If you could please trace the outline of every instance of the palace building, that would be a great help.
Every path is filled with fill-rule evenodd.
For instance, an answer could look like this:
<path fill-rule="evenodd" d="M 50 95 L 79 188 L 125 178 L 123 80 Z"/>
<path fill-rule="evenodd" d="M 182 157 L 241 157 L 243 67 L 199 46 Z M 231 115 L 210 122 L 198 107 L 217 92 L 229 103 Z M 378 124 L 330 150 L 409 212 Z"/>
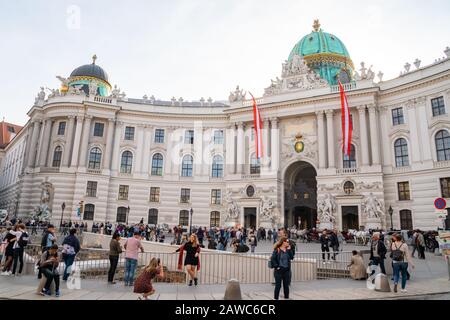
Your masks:
<path fill-rule="evenodd" d="M 164 101 L 148 96 L 138 99 L 128 97 L 116 87 L 112 87 L 107 72 L 97 64 L 95 55 L 92 63 L 76 68 L 67 78 L 58 77 L 63 85 L 47 95 L 43 88 L 28 113 L 29 121 L 5 148 L 0 171 L 0 209 L 8 209 L 9 216 L 47 218 L 58 224 L 60 220 L 136 223 L 142 219 L 151 224 L 214 226 L 237 225 L 263 227 L 299 225 L 303 228 L 337 228 L 343 230 L 365 228 L 437 229 L 450 221 L 438 216 L 433 204 L 437 197 L 450 198 L 450 47 L 445 50 L 446 57 L 424 67 L 418 59 L 394 79 L 384 81 L 382 72 L 376 74 L 363 63 L 355 65 L 344 43 L 335 35 L 325 32 L 317 20 L 311 32 L 295 44 L 276 79 L 272 80 L 257 101 L 263 121 L 263 158 L 257 159 L 255 155 L 252 102 L 239 87 L 229 95 L 228 101 L 214 101 L 210 98 L 187 102 L 181 98 Z M 338 80 L 343 83 L 351 110 L 353 137 L 350 157 L 344 157 L 342 151 L 341 106 Z"/>

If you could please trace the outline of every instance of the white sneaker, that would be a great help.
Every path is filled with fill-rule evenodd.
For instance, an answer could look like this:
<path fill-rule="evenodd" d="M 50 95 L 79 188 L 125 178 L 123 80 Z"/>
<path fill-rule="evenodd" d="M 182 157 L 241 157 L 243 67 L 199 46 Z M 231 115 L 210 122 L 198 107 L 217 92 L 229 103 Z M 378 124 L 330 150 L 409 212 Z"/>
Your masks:
<path fill-rule="evenodd" d="M 1 272 L 0 275 L 4 276 L 8 274 L 8 272 L 4 271 L 6 272 Z"/>
<path fill-rule="evenodd" d="M 402 293 L 407 293 L 407 290 L 406 289 L 402 289 L 401 292 Z"/>
<path fill-rule="evenodd" d="M 9 271 L 7 275 L 10 276 L 12 275 L 12 271 Z"/>

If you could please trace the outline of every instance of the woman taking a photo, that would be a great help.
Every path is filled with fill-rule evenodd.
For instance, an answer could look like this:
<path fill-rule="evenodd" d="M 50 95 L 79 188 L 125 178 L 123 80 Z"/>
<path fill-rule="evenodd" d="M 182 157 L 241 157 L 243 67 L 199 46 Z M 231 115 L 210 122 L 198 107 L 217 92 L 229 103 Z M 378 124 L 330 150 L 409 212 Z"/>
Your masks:
<path fill-rule="evenodd" d="M 134 289 L 134 293 L 142 294 L 142 298 L 140 297 L 137 299 L 142 300 L 142 299 L 147 300 L 149 296 L 155 293 L 155 290 L 152 285 L 152 280 L 156 277 L 163 278 L 164 274 L 163 267 L 159 259 L 153 257 L 150 262 L 144 269 L 142 273 L 136 278 Z"/>
<path fill-rule="evenodd" d="M 289 300 L 289 282 L 291 266 L 291 262 L 294 258 L 294 255 L 292 251 L 290 246 L 289 241 L 286 237 L 281 237 L 274 247 L 274 250 L 271 257 L 271 264 L 274 269 L 275 286 L 274 299 L 277 300 L 279 299 L 279 294 L 281 289 L 281 285 L 283 282 L 284 298 Z"/>
<path fill-rule="evenodd" d="M 114 279 L 114 277 L 118 263 L 120 254 L 122 253 L 122 249 L 120 243 L 120 234 L 116 232 L 112 237 L 111 241 L 110 242 L 110 249 L 109 253 L 110 267 L 108 273 L 108 283 L 111 284 L 115 284 Z"/>
<path fill-rule="evenodd" d="M 200 245 L 196 234 L 191 234 L 189 241 L 184 244 L 178 249 L 174 252 L 179 252 L 178 269 L 181 270 L 182 268 L 182 259 L 184 251 L 186 251 L 186 256 L 184 261 L 184 265 L 186 269 L 186 271 L 190 278 L 189 282 L 189 286 L 193 286 L 192 285 L 193 280 L 196 287 L 198 284 L 197 272 L 200 268 L 200 262 L 199 258 L 200 250 Z"/>

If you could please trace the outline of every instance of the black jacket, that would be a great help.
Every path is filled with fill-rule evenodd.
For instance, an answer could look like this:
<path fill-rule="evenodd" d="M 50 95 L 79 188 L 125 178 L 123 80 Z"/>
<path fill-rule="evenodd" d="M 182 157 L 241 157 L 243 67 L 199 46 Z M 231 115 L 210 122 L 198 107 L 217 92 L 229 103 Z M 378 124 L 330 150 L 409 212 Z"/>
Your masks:
<path fill-rule="evenodd" d="M 387 252 L 387 249 L 383 241 L 379 240 L 378 241 L 378 245 L 377 252 L 380 257 L 380 258 L 385 259 L 385 256 Z M 370 245 L 370 259 L 373 259 L 373 250 L 372 243 L 374 242 L 371 242 Z"/>
<path fill-rule="evenodd" d="M 338 238 L 336 234 L 332 233 L 329 237 L 329 242 L 331 247 L 339 247 L 339 243 Z"/>
<path fill-rule="evenodd" d="M 322 246 L 327 247 L 329 246 L 329 236 L 327 235 L 323 236 L 325 235 L 320 235 L 320 242 Z"/>

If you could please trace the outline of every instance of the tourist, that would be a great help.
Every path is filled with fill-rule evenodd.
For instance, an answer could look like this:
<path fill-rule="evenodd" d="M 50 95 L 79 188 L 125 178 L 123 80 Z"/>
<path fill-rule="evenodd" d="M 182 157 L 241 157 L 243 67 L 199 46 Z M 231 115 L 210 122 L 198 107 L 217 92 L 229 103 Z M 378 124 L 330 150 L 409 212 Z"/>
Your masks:
<path fill-rule="evenodd" d="M 410 263 L 412 268 L 415 267 L 410 256 L 407 244 L 403 240 L 402 236 L 399 234 L 395 234 L 391 237 L 393 241 L 391 245 L 391 256 L 393 264 L 394 280 L 394 292 L 397 292 L 398 282 L 399 282 L 400 274 L 401 272 L 401 292 L 406 294 L 406 288 L 407 275 L 408 263 Z"/>
<path fill-rule="evenodd" d="M 271 241 L 272 239 L 272 233 L 273 233 L 272 229 L 269 229 L 268 232 L 268 240 Z"/>
<path fill-rule="evenodd" d="M 339 254 L 339 240 L 337 236 L 337 232 L 338 231 L 334 230 L 330 232 L 329 239 L 329 245 L 333 250 L 333 255 L 332 257 L 333 261 L 336 261 L 336 255 Z"/>
<path fill-rule="evenodd" d="M 208 249 L 212 250 L 216 250 L 217 248 L 217 244 L 214 239 L 209 236 L 208 235 L 207 241 L 208 239 Z"/>
<path fill-rule="evenodd" d="M 226 251 L 226 249 L 227 243 L 224 237 L 221 237 L 219 240 L 217 248 L 217 250 L 222 251 Z"/>
<path fill-rule="evenodd" d="M 115 274 L 119 259 L 120 254 L 122 253 L 122 249 L 120 243 L 120 234 L 116 232 L 117 233 L 114 233 L 110 242 L 109 258 L 110 262 L 110 267 L 108 273 L 108 283 L 111 284 L 115 284 L 114 279 Z"/>
<path fill-rule="evenodd" d="M 322 254 L 322 260 L 325 260 L 325 252 L 329 252 L 327 254 L 327 260 L 329 263 L 330 255 L 329 242 L 329 238 L 327 232 L 327 230 L 323 230 L 323 231 L 320 237 L 320 241 Z M 325 264 L 325 261 L 324 262 Z"/>
<path fill-rule="evenodd" d="M 17 239 L 15 235 L 11 232 L 16 232 L 10 227 L 8 227 L 7 230 L 8 232 L 4 238 L 4 240 L 6 244 L 5 251 L 4 256 L 5 254 L 5 261 L 3 269 L 3 271 L 0 275 L 8 275 L 8 276 L 12 274 L 11 269 L 13 261 L 14 254 L 14 250 L 13 248 L 15 243 Z"/>
<path fill-rule="evenodd" d="M 412 249 L 413 247 L 411 254 L 412 257 L 414 257 L 416 250 L 419 252 L 417 247 L 416 242 L 418 235 L 418 231 L 416 230 L 414 230 L 414 232 L 412 236 L 411 243 Z M 417 254 L 420 256 L 420 253 Z"/>
<path fill-rule="evenodd" d="M 137 277 L 134 288 L 134 293 L 142 294 L 142 296 L 146 301 L 150 295 L 154 294 L 155 290 L 152 285 L 152 281 L 157 275 L 160 279 L 164 277 L 164 273 L 163 266 L 160 261 L 160 259 L 152 258 L 149 263 L 144 269 L 142 273 Z M 138 300 L 141 300 L 140 296 Z"/>
<path fill-rule="evenodd" d="M 274 245 L 277 241 L 278 239 L 278 233 L 275 228 L 273 228 L 272 232 L 273 240 Z"/>
<path fill-rule="evenodd" d="M 285 237 L 281 237 L 279 241 L 275 244 L 273 252 L 271 258 L 271 263 L 274 270 L 275 286 L 274 297 L 275 301 L 279 299 L 279 295 L 281 288 L 283 282 L 284 298 L 289 300 L 289 278 L 291 267 L 291 262 L 294 258 L 294 255 L 290 247 L 288 239 Z"/>
<path fill-rule="evenodd" d="M 371 265 L 378 266 L 379 264 L 381 272 L 381 273 L 386 274 L 384 262 L 387 251 L 386 247 L 383 241 L 380 240 L 380 233 L 378 232 L 374 232 L 372 236 L 372 240 L 370 246 L 370 257 Z M 374 274 L 376 270 L 373 270 L 372 274 Z"/>
<path fill-rule="evenodd" d="M 17 230 L 15 234 L 17 241 L 16 240 L 13 247 L 14 251 L 13 264 L 12 275 L 16 275 L 16 270 L 18 262 L 20 263 L 20 264 L 17 275 L 21 275 L 23 268 L 23 262 L 24 250 L 28 243 L 29 239 L 29 238 L 28 234 L 25 229 L 25 225 L 22 223 L 17 226 Z"/>
<path fill-rule="evenodd" d="M 245 253 L 249 251 L 250 249 L 247 245 L 243 244 L 237 239 L 235 239 L 232 243 L 233 252 L 236 253 Z"/>
<path fill-rule="evenodd" d="M 366 270 L 362 256 L 355 250 L 353 250 L 352 253 L 353 255 L 351 259 L 351 263 L 348 265 L 350 273 L 351 278 L 355 280 L 365 280 L 367 275 Z"/>
<path fill-rule="evenodd" d="M 49 296 L 51 295 L 50 288 L 52 282 L 54 281 L 55 285 L 55 293 L 56 297 L 60 297 L 59 285 L 60 279 L 58 271 L 59 259 L 57 251 L 58 251 L 58 245 L 55 244 L 42 253 L 39 263 L 39 267 L 40 271 L 46 278 L 46 282 L 42 290 L 41 294 Z"/>
<path fill-rule="evenodd" d="M 257 236 L 256 238 L 253 232 L 251 234 L 250 232 L 249 241 L 250 246 L 251 250 L 251 253 L 255 253 L 255 249 L 257 245 Z"/>
<path fill-rule="evenodd" d="M 54 226 L 55 225 L 50 224 L 47 226 L 47 230 L 44 234 L 42 238 L 41 243 L 42 251 L 46 251 L 47 250 L 55 244 L 57 239 L 55 235 L 56 230 Z"/>
<path fill-rule="evenodd" d="M 141 243 L 140 238 L 140 231 L 135 231 L 133 237 L 129 237 L 124 245 L 126 251 L 125 268 L 125 274 L 124 276 L 125 286 L 133 286 L 135 271 L 137 264 L 138 257 L 138 253 L 139 249 L 144 253 L 144 249 Z"/>
<path fill-rule="evenodd" d="M 69 269 L 73 265 L 76 255 L 80 250 L 80 243 L 76 235 L 77 230 L 75 229 L 70 229 L 69 234 L 64 240 L 63 242 L 63 246 L 62 257 L 65 264 L 64 272 L 63 277 L 63 281 L 67 281 L 68 278 L 70 273 L 69 274 Z"/>
<path fill-rule="evenodd" d="M 190 278 L 188 286 L 192 286 L 193 280 L 196 287 L 198 284 L 197 271 L 200 270 L 200 261 L 199 257 L 200 253 L 200 245 L 196 234 L 192 233 L 190 237 L 189 241 L 184 244 L 178 248 L 175 252 L 179 252 L 178 269 L 181 270 L 182 268 L 182 259 L 184 251 L 186 251 L 186 256 L 184 261 L 184 265 L 187 273 Z"/>
<path fill-rule="evenodd" d="M 415 240 L 415 243 L 417 247 L 418 255 L 419 259 L 425 259 L 425 242 L 423 233 L 419 230 L 417 230 L 417 236 Z"/>

